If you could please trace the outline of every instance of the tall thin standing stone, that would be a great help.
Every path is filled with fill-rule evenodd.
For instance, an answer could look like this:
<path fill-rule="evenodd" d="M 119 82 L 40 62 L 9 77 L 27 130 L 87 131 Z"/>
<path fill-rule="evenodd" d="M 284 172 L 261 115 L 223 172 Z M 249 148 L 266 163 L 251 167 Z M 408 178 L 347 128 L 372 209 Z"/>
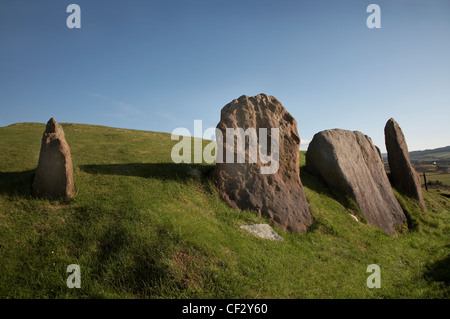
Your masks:
<path fill-rule="evenodd" d="M 388 156 L 388 160 L 391 174 L 391 178 L 393 186 L 410 196 L 418 200 L 423 209 L 427 209 L 425 205 L 419 176 L 413 167 L 410 161 L 408 149 L 404 135 L 397 122 L 392 118 L 387 121 L 385 128 L 385 140 Z"/>

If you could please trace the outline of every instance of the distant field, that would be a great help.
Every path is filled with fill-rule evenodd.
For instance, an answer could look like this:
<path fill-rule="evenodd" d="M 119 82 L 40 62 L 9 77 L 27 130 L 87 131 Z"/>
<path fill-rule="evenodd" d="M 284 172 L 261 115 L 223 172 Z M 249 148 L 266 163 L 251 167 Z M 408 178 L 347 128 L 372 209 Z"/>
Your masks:
<path fill-rule="evenodd" d="M 426 173 L 427 182 L 430 182 L 439 181 L 448 186 L 450 186 L 450 174 L 448 173 L 442 174 L 444 173 Z M 420 174 L 421 182 L 423 185 L 424 183 L 424 179 L 423 174 Z"/>
<path fill-rule="evenodd" d="M 448 172 L 442 171 L 442 167 L 448 167 L 447 165 L 443 166 L 431 165 L 416 165 L 412 164 L 420 176 L 421 180 L 421 184 L 425 184 L 423 175 L 425 172 L 426 176 L 427 182 L 432 182 L 439 181 L 448 186 L 450 186 L 450 173 Z"/>

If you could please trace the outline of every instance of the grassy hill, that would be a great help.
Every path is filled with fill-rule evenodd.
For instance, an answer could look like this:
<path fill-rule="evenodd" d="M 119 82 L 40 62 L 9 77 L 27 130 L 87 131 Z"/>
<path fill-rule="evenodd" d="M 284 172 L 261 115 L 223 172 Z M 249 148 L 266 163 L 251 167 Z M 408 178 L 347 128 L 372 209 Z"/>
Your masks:
<path fill-rule="evenodd" d="M 171 141 L 169 134 L 74 124 L 63 124 L 72 155 L 76 195 L 71 201 L 34 199 L 30 195 L 30 189 L 38 159 L 44 124 L 22 123 L 0 128 L 0 298 L 7 298 L 323 298 L 448 298 L 450 278 L 450 199 L 437 189 L 424 194 L 428 212 L 421 213 L 415 201 L 396 193 L 409 218 L 409 231 L 392 238 L 375 227 L 354 221 L 339 195 L 329 191 L 320 180 L 308 174 L 304 168 L 304 152 L 300 152 L 302 180 L 315 222 L 307 234 L 297 235 L 277 230 L 285 242 L 274 242 L 260 239 L 240 229 L 241 225 L 268 221 L 249 211 L 240 212 L 230 209 L 219 197 L 213 182 L 208 177 L 198 178 L 185 174 L 194 166 L 207 174 L 214 166 L 206 165 L 173 164 L 169 155 L 176 141 Z M 381 266 L 381 289 L 370 289 L 366 287 L 367 267 L 370 263 Z M 68 264 L 79 264 L 81 268 L 81 289 L 69 289 L 66 285 Z"/>

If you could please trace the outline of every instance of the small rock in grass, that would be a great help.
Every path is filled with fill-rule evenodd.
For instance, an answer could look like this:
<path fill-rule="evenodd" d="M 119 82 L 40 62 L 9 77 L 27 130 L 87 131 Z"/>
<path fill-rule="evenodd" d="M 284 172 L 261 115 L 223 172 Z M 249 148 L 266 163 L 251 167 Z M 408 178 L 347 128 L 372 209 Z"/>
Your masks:
<path fill-rule="evenodd" d="M 246 225 L 240 226 L 240 228 L 244 229 L 258 236 L 259 237 L 276 241 L 283 241 L 283 239 L 279 234 L 274 231 L 270 225 L 266 224 L 256 224 L 252 225 Z"/>

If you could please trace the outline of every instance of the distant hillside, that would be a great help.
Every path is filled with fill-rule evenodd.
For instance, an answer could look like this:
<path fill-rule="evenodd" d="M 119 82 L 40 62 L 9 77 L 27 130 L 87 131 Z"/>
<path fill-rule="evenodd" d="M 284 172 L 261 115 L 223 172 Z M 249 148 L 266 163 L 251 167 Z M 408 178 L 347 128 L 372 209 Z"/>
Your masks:
<path fill-rule="evenodd" d="M 428 162 L 441 161 L 450 162 L 450 146 L 445 146 L 447 147 L 444 147 L 419 151 L 414 151 L 410 152 L 410 157 L 411 161 L 416 162 L 425 162 L 430 161 Z M 383 153 L 382 155 L 383 159 L 387 160 L 387 153 Z"/>
<path fill-rule="evenodd" d="M 427 182 L 437 182 L 441 183 L 446 187 L 450 187 L 450 146 L 420 151 L 414 151 L 410 152 L 410 159 L 415 169 L 420 174 L 421 182 L 423 185 L 425 182 L 422 174 L 426 172 Z M 382 154 L 386 170 L 389 170 L 387 155 L 386 153 Z"/>
<path fill-rule="evenodd" d="M 418 151 L 414 151 L 410 152 L 410 158 L 411 160 L 422 161 L 441 160 L 450 161 L 450 146 L 445 146 L 447 147 L 443 147 L 429 150 Z"/>

